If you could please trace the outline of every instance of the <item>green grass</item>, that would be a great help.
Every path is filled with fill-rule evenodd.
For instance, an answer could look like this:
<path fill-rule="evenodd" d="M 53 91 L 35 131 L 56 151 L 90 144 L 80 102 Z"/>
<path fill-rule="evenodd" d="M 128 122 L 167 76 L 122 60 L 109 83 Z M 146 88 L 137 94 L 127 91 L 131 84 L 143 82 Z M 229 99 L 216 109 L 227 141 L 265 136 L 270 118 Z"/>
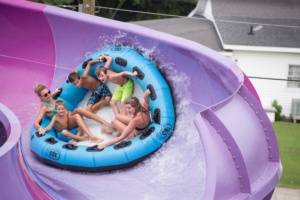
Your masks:
<path fill-rule="evenodd" d="M 274 122 L 273 125 L 277 138 L 279 149 L 280 157 L 283 168 L 283 173 L 281 178 L 277 186 L 280 187 L 296 188 L 300 189 L 300 123 L 282 122 Z"/>

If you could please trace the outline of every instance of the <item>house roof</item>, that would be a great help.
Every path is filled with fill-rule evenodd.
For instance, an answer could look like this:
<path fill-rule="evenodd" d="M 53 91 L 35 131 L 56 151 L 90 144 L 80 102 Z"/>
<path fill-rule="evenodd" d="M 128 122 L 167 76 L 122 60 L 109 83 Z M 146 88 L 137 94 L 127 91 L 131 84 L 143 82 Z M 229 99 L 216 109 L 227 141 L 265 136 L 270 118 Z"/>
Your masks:
<path fill-rule="evenodd" d="M 209 0 L 199 0 L 197 8 L 193 12 L 194 17 L 190 18 L 178 18 L 132 22 L 132 23 L 184 38 L 197 42 L 217 51 L 232 50 L 238 47 L 243 47 L 243 49 L 252 48 L 260 48 L 277 49 L 281 48 L 296 49 L 300 49 L 300 4 L 299 0 Z M 209 13 L 213 16 L 212 22 L 203 18 L 204 12 Z M 253 34 L 249 34 L 252 24 Z M 211 6 L 207 6 L 205 11 L 204 6 L 210 3 Z"/>
<path fill-rule="evenodd" d="M 293 48 L 300 48 L 300 4 L 299 0 L 211 0 L 212 14 L 216 23 L 216 27 L 226 50 L 226 45 L 236 45 L 249 46 L 270 47 Z M 262 24 L 262 29 L 255 31 L 253 35 L 249 34 L 251 25 L 255 28 Z M 234 23 L 236 22 L 247 22 L 245 23 Z"/>
<path fill-rule="evenodd" d="M 212 22 L 206 19 L 202 18 L 172 18 L 168 19 L 152 20 L 142 21 L 132 22 L 132 23 L 145 27 L 160 31 L 166 33 L 170 34 L 196 42 L 208 47 L 216 51 L 223 51 L 222 45 L 219 39 L 216 31 L 214 26 Z"/>

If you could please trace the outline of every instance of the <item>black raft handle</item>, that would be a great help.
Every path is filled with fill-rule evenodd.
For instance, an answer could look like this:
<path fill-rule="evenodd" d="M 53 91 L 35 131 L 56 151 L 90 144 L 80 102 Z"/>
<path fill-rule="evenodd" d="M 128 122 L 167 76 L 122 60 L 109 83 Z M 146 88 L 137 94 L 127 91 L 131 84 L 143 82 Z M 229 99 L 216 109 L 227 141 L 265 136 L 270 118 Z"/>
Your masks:
<path fill-rule="evenodd" d="M 107 59 L 104 57 L 102 58 L 103 59 L 99 61 L 103 62 L 107 62 Z M 102 57 L 101 56 L 110 56 L 107 54 L 103 54 L 105 55 L 99 55 L 98 58 Z"/>
<path fill-rule="evenodd" d="M 136 66 L 134 67 L 133 67 L 132 71 L 134 72 L 135 71 L 139 74 L 135 77 L 137 77 L 141 80 L 143 80 L 145 76 L 145 74 Z"/>
<path fill-rule="evenodd" d="M 84 69 L 85 69 L 88 63 L 88 62 L 94 60 L 91 58 L 83 62 L 82 67 Z"/>
<path fill-rule="evenodd" d="M 161 109 L 157 108 L 154 110 L 154 114 L 153 118 L 155 122 L 155 123 L 160 124 L 160 119 L 161 113 L 160 115 L 160 110 Z"/>
<path fill-rule="evenodd" d="M 141 140 L 145 139 L 149 136 L 155 131 L 155 127 L 152 127 L 146 130 L 146 131 L 141 134 L 140 138 Z"/>
<path fill-rule="evenodd" d="M 36 131 L 35 135 L 39 138 L 44 136 L 46 135 L 40 135 L 38 131 Z"/>
<path fill-rule="evenodd" d="M 116 150 L 124 148 L 131 145 L 133 143 L 130 141 L 123 141 L 121 142 L 116 145 L 115 144 L 113 148 Z"/>
<path fill-rule="evenodd" d="M 61 147 L 64 149 L 73 150 L 75 150 L 79 147 L 73 144 L 65 144 Z"/>
<path fill-rule="evenodd" d="M 147 86 L 147 89 L 149 89 L 151 93 L 150 96 L 151 100 L 154 101 L 157 97 L 156 93 L 153 86 L 150 84 Z"/>
<path fill-rule="evenodd" d="M 124 59 L 119 57 L 116 57 L 115 59 L 115 63 L 124 67 L 128 66 L 127 65 L 127 60 Z"/>
<path fill-rule="evenodd" d="M 54 137 L 50 137 L 50 138 L 45 139 L 45 142 L 51 144 L 56 144 L 58 142 L 57 139 L 56 141 Z"/>
<path fill-rule="evenodd" d="M 86 150 L 88 152 L 99 152 L 103 150 L 104 149 L 98 149 L 98 145 L 93 145 L 95 146 L 87 147 Z"/>
<path fill-rule="evenodd" d="M 59 88 L 58 90 L 60 91 L 56 93 L 53 97 L 54 100 L 55 98 L 55 100 L 59 97 L 63 90 L 63 88 Z"/>

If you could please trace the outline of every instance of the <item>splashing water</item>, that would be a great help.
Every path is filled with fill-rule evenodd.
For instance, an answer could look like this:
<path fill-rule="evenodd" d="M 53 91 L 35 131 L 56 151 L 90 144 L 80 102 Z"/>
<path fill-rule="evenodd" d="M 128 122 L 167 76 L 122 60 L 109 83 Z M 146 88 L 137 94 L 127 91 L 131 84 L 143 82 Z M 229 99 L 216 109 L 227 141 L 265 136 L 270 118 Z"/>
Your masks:
<path fill-rule="evenodd" d="M 172 91 L 173 96 L 175 100 L 176 120 L 174 132 L 168 141 L 156 152 L 139 164 L 129 169 L 123 170 L 119 170 L 108 173 L 81 173 L 62 170 L 53 168 L 37 161 L 31 154 L 29 146 L 29 128 L 23 130 L 24 145 L 26 155 L 30 155 L 28 161 L 34 170 L 43 180 L 47 179 L 49 183 L 56 183 L 51 187 L 62 187 L 61 190 L 67 185 L 72 186 L 74 189 L 82 191 L 85 196 L 89 199 L 115 199 L 121 196 L 124 199 L 142 199 L 146 200 L 161 199 L 200 199 L 204 196 L 206 175 L 205 160 L 201 139 L 191 119 L 197 114 L 188 106 L 191 104 L 191 95 L 189 90 L 190 80 L 188 76 L 183 72 L 179 72 L 174 68 L 174 64 L 166 58 L 160 53 L 160 49 L 154 46 L 149 49 L 143 47 L 136 37 L 132 37 L 123 32 L 119 31 L 113 36 L 99 36 L 99 47 L 95 52 L 107 47 L 114 45 L 124 46 L 133 48 L 137 50 L 146 58 L 150 60 L 154 63 L 159 63 L 158 67 L 160 71 L 164 73 L 166 79 Z M 86 58 L 94 52 L 86 52 Z M 65 75 L 61 75 L 60 79 L 64 79 Z M 58 184 L 63 181 L 63 185 Z M 129 193 L 127 188 L 131 188 Z"/>
<path fill-rule="evenodd" d="M 194 125 L 190 119 L 196 115 L 189 107 L 191 100 L 191 96 L 189 88 L 190 84 L 190 78 L 183 72 L 179 72 L 175 69 L 174 64 L 162 55 L 160 50 L 155 45 L 149 49 L 143 47 L 136 37 L 130 38 L 126 33 L 118 32 L 118 34 L 111 38 L 103 36 L 98 39 L 104 41 L 105 47 L 113 45 L 117 45 L 129 47 L 135 49 L 142 54 L 145 58 L 150 60 L 154 63 L 159 63 L 158 67 L 160 71 L 164 73 L 166 79 L 172 91 L 173 96 L 175 100 L 176 120 L 175 129 L 173 134 L 169 140 L 152 156 L 144 161 L 143 165 L 147 166 L 147 173 L 152 172 L 153 176 L 150 180 L 151 184 L 162 184 L 164 187 L 155 192 L 151 191 L 144 195 L 144 199 L 161 199 L 161 194 L 165 187 L 170 187 L 177 191 L 183 190 L 189 191 L 184 184 L 191 185 L 190 192 L 193 192 L 193 186 L 197 188 L 197 184 L 193 185 L 194 182 L 199 184 L 197 189 L 204 193 L 205 173 L 205 162 L 202 144 L 198 133 Z M 192 180 L 193 178 L 198 178 L 198 181 Z M 193 170 L 193 174 L 189 172 Z M 202 195 L 199 192 L 199 197 Z"/>

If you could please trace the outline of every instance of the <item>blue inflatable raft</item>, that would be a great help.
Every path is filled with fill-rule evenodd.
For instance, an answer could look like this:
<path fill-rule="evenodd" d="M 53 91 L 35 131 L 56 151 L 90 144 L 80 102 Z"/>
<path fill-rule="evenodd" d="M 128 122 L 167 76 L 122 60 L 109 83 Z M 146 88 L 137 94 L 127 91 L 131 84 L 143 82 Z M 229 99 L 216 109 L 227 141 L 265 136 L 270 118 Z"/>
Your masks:
<path fill-rule="evenodd" d="M 131 167 L 144 159 L 160 148 L 165 141 L 172 135 L 175 122 L 175 113 L 170 89 L 167 83 L 154 64 L 132 48 L 126 47 L 113 46 L 92 54 L 88 59 L 96 59 L 101 55 L 107 54 L 113 58 L 112 64 L 109 69 L 117 72 L 126 71 L 137 71 L 139 76 L 131 78 L 137 82 L 143 91 L 150 88 L 151 92 L 149 100 L 149 104 L 152 117 L 152 122 L 148 129 L 140 135 L 129 140 L 123 141 L 117 144 L 108 146 L 102 150 L 98 150 L 97 145 L 91 146 L 85 146 L 69 144 L 68 142 L 57 138 L 55 131 L 52 129 L 43 136 L 38 135 L 35 128 L 31 128 L 31 138 L 30 147 L 32 152 L 42 161 L 53 166 L 74 171 L 95 172 L 108 171 Z M 57 99 L 63 100 L 70 111 L 74 110 L 83 99 L 88 91 L 82 88 L 78 88 L 67 82 L 62 85 L 62 91 L 60 95 Z M 76 68 L 81 76 L 84 70 L 83 67 L 86 62 L 83 62 Z M 41 127 L 45 127 L 49 124 L 50 120 L 44 117 L 41 123 Z M 94 64 L 91 68 L 89 75 L 96 77 L 94 73 L 98 65 Z"/>

